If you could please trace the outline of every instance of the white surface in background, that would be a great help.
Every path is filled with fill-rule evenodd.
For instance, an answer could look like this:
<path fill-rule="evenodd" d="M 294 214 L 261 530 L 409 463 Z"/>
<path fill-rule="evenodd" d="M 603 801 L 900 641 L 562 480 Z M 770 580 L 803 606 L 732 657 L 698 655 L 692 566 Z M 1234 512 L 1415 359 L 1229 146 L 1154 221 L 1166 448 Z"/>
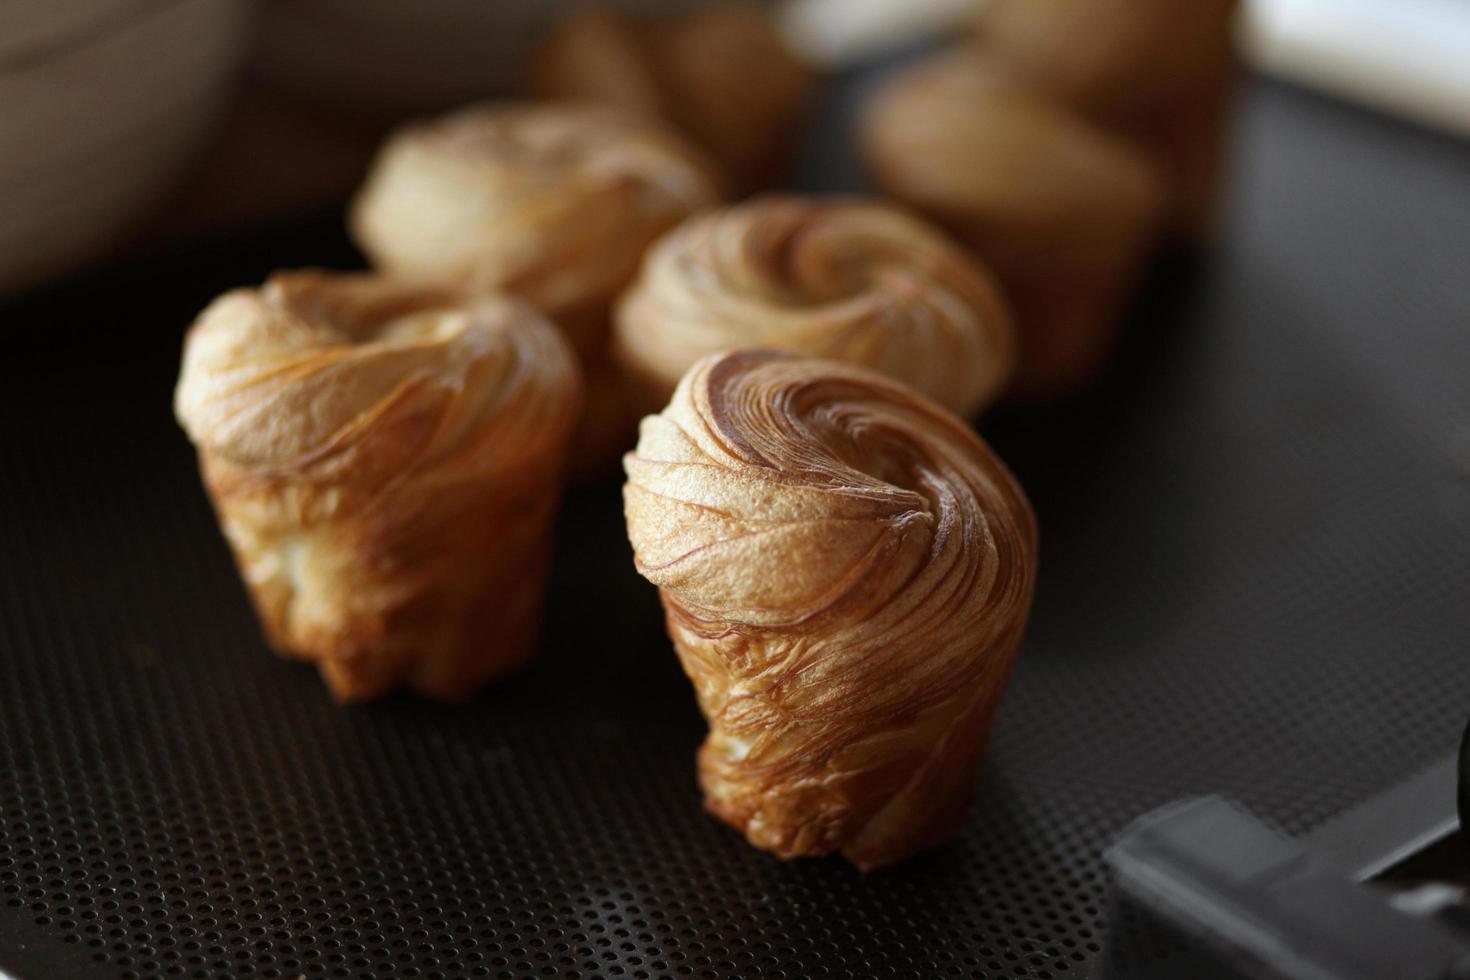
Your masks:
<path fill-rule="evenodd" d="M 1242 43 L 1248 59 L 1262 71 L 1459 133 L 1470 135 L 1470 0 L 1246 0 L 1242 20 Z M 841 67 L 950 29 L 985 0 L 786 0 L 779 13 L 783 30 L 796 49 L 817 63 Z"/>
<path fill-rule="evenodd" d="M 1244 45 L 1251 62 L 1264 71 L 1470 136 L 1470 3 L 1465 0 L 1249 0 L 1243 26 Z"/>
<path fill-rule="evenodd" d="M 842 66 L 942 31 L 979 6 L 979 0 L 789 0 L 779 11 L 780 25 L 789 43 L 805 57 L 822 65 Z"/>

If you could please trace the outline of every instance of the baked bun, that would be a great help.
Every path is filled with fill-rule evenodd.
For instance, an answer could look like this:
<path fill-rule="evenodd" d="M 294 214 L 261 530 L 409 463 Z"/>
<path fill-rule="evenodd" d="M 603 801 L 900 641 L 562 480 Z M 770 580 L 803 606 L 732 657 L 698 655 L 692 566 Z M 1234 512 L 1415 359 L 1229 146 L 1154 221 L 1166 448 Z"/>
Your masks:
<path fill-rule="evenodd" d="M 333 693 L 342 701 L 369 698 L 401 686 L 436 698 L 461 699 L 531 656 L 567 439 L 579 411 L 581 391 L 575 357 L 557 332 L 537 311 L 517 300 L 398 283 L 367 276 L 305 271 L 274 274 L 262 288 L 234 290 L 211 303 L 189 330 L 175 402 L 176 415 L 198 449 L 204 482 L 272 646 L 284 654 L 316 662 Z"/>
<path fill-rule="evenodd" d="M 998 274 L 1016 317 L 1022 354 L 1013 392 L 1025 400 L 1064 396 L 1087 384 L 1103 367 L 1114 346 L 1120 316 L 1138 284 L 1156 241 L 1165 197 L 1163 181 L 1147 157 L 1128 142 L 1089 123 L 1068 108 L 1037 93 L 982 56 L 964 48 L 934 56 L 885 80 L 864 108 L 860 137 L 868 165 L 881 188 L 950 229 Z"/>
<path fill-rule="evenodd" d="M 990 0 L 975 17 L 976 35 L 989 54 L 1002 60 L 1017 77 L 1130 140 L 1148 153 L 1169 182 L 1172 226 L 1177 235 L 1196 238 L 1208 234 L 1215 223 L 1224 145 L 1239 73 L 1233 40 L 1233 26 L 1239 0 Z"/>
<path fill-rule="evenodd" d="M 582 360 L 588 391 L 588 411 L 573 446 L 577 460 L 613 459 L 631 443 L 634 420 L 607 361 L 610 306 L 636 272 L 642 252 L 657 236 L 690 214 L 720 200 L 719 179 L 699 152 L 655 123 L 615 110 L 591 106 L 507 104 L 472 107 L 428 123 L 409 126 L 388 140 L 351 210 L 350 225 L 357 242 L 378 269 L 409 279 L 510 292 L 529 301 L 563 328 Z"/>
<path fill-rule="evenodd" d="M 746 188 L 769 186 L 790 164 L 791 148 L 813 88 L 813 73 L 785 44 L 766 9 L 743 3 L 724 3 L 681 14 L 658 17 L 634 17 L 603 8 L 583 7 L 566 16 L 532 59 L 530 83 L 532 94 L 542 98 L 599 102 L 663 118 L 715 156 L 735 183 Z"/>
<path fill-rule="evenodd" d="M 740 351 L 703 359 L 685 375 L 666 410 L 643 420 L 638 448 L 626 457 L 625 511 L 639 573 L 659 587 L 671 637 L 711 728 L 698 757 L 707 808 L 762 848 L 786 858 L 839 852 L 867 871 L 893 862 L 950 836 L 962 822 L 995 713 L 1028 615 L 1036 567 L 1036 531 L 1029 505 L 1012 476 L 963 422 L 905 386 L 859 367 L 766 351 Z"/>
<path fill-rule="evenodd" d="M 960 415 L 970 416 L 994 398 L 1009 379 L 1015 360 L 1015 339 L 1008 309 L 991 274 L 940 231 L 894 207 L 871 201 L 770 196 L 695 216 L 664 236 L 647 254 L 639 278 L 620 302 L 615 318 L 615 350 L 619 360 L 646 393 L 650 411 L 663 405 L 686 370 L 703 355 L 745 347 L 767 347 L 860 364 L 906 382 Z"/>

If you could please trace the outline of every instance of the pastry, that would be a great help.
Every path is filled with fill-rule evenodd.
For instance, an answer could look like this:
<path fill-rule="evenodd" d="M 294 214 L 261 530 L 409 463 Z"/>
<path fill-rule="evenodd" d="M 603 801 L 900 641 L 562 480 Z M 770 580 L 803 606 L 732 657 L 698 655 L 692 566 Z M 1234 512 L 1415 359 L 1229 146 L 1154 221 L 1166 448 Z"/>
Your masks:
<path fill-rule="evenodd" d="M 1089 382 L 1104 365 L 1114 345 L 1120 317 L 1140 278 L 1156 240 L 1164 199 L 1163 182 L 1147 157 L 1126 141 L 1091 124 L 1066 107 L 1035 92 L 989 60 L 967 49 L 940 53 L 885 80 L 864 108 L 860 137 L 870 170 L 884 191 L 934 218 L 968 244 L 999 276 L 1015 315 L 1020 339 L 1020 367 L 1011 393 L 1025 400 L 1040 400 L 1067 395 Z"/>
<path fill-rule="evenodd" d="M 355 275 L 304 271 L 274 274 L 261 289 L 237 289 L 215 300 L 187 334 L 175 413 L 198 449 L 203 479 L 272 647 L 284 654 L 316 662 L 332 693 L 344 702 L 370 698 L 402 685 L 435 698 L 461 699 L 531 656 L 566 443 L 581 403 L 576 358 L 553 326 L 521 301 Z"/>
<path fill-rule="evenodd" d="M 663 413 L 644 419 L 637 449 L 626 456 L 625 512 L 639 573 L 659 587 L 670 635 L 711 728 L 697 763 L 707 808 L 757 845 L 784 858 L 840 852 L 865 870 L 882 867 L 952 835 L 963 819 L 989 732 L 1028 615 L 1036 567 L 1036 529 L 1028 503 L 1012 476 L 962 421 L 900 383 L 856 366 L 774 352 L 745 350 L 705 358 L 688 371 Z"/>
<path fill-rule="evenodd" d="M 813 87 L 813 73 L 785 44 L 767 11 L 749 4 L 723 3 L 679 15 L 641 18 L 586 6 L 567 16 L 533 57 L 530 74 L 531 93 L 543 98 L 595 101 L 661 117 L 714 154 L 737 184 L 746 188 L 770 186 L 787 166 L 795 136 Z"/>
<path fill-rule="evenodd" d="M 865 365 L 906 382 L 962 416 L 972 415 L 999 393 L 1013 370 L 1015 340 L 1009 314 L 996 282 L 982 266 L 938 230 L 894 207 L 869 201 L 771 196 L 695 216 L 664 236 L 646 255 L 640 276 L 619 303 L 615 317 L 615 351 L 655 411 L 666 402 L 683 373 L 702 355 L 744 347 L 768 347 Z"/>
<path fill-rule="evenodd" d="M 974 23 L 980 43 L 1020 78 L 1072 106 L 1091 120 L 1131 139 L 1150 154 L 1170 183 L 1172 227 L 1183 237 L 1205 236 L 1214 224 L 1223 149 L 1238 73 L 1233 44 L 1233 22 L 1238 0 L 1064 0 L 993 0 L 983 5 Z"/>
<path fill-rule="evenodd" d="M 588 106 L 511 104 L 473 107 L 435 121 L 406 128 L 388 141 L 352 208 L 349 223 L 359 245 L 380 270 L 408 278 L 507 291 L 523 297 L 552 318 L 565 331 L 583 362 L 589 407 L 571 453 L 578 461 L 613 460 L 632 442 L 633 421 L 607 359 L 610 307 L 615 297 L 635 274 L 643 249 L 668 227 L 720 199 L 718 180 L 700 153 L 656 124 L 611 109 Z"/>

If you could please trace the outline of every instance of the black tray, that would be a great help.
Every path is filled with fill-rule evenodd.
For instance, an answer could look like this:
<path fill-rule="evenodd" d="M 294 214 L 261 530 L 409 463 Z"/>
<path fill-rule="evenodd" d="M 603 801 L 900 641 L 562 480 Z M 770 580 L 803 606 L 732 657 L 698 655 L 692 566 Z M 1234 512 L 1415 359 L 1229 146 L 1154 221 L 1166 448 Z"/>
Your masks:
<path fill-rule="evenodd" d="M 703 727 L 661 628 L 654 591 L 633 575 L 614 483 L 573 493 L 562 521 L 543 655 L 531 669 L 458 709 L 401 697 L 353 709 L 331 705 L 312 671 L 267 655 L 168 405 L 182 329 L 209 297 L 284 265 L 355 265 L 334 217 L 239 238 L 70 283 L 0 310 L 0 966 L 26 977 L 207 976 L 1052 977 L 1088 975 L 1106 938 L 1100 851 L 1130 818 L 1180 795 L 1218 791 L 1299 833 L 1451 749 L 1470 702 L 1470 160 L 1463 145 L 1288 89 L 1257 83 L 1240 118 L 1233 211 L 1223 240 L 1204 256 L 1163 262 L 1138 310 L 1117 372 L 1094 394 L 1062 409 L 994 414 L 985 429 L 1029 489 L 1045 541 L 1037 607 L 967 829 L 955 842 L 866 879 L 837 859 L 781 864 L 701 813 L 691 761 Z M 817 127 L 805 186 L 853 187 L 839 110 Z"/>

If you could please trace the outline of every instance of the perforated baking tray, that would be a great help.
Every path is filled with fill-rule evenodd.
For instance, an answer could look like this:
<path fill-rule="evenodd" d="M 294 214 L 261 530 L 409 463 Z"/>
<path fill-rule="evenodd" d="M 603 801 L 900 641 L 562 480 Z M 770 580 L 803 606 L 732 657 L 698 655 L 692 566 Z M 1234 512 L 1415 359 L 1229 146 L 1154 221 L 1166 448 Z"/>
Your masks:
<path fill-rule="evenodd" d="M 995 734 L 979 800 L 959 840 L 866 879 L 836 859 L 781 864 L 701 813 L 691 764 L 701 721 L 662 631 L 654 592 L 632 573 L 615 483 L 576 491 L 565 504 L 543 653 L 528 671 L 459 709 L 401 697 L 352 709 L 331 705 L 311 670 L 267 655 L 168 405 L 182 330 L 211 295 L 285 265 L 356 263 L 332 215 L 100 274 L 24 300 L 0 314 L 0 965 L 22 977 L 249 976 L 533 977 L 1086 977 L 1107 938 L 1101 851 L 1128 819 L 1180 795 L 1221 791 L 1292 832 L 1303 832 L 1451 748 L 1470 702 L 1470 185 L 1466 146 L 1289 89 L 1256 85 L 1239 122 L 1233 210 L 1221 242 L 1200 257 L 1164 262 L 1135 314 L 1119 370 L 1092 396 L 1057 410 L 996 413 L 985 430 L 1022 478 L 1038 509 L 1045 543 L 1035 617 Z M 857 179 L 843 154 L 846 99 L 815 129 L 805 186 L 850 189 Z"/>

